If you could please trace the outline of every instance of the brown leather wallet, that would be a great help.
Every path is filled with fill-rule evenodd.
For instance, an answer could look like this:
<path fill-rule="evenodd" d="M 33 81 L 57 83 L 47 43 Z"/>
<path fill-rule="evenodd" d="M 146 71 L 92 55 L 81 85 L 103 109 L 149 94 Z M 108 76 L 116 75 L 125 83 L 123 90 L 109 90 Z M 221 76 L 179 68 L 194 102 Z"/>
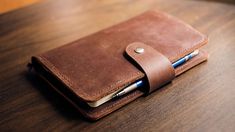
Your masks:
<path fill-rule="evenodd" d="M 131 19 L 78 40 L 71 43 L 36 56 L 32 56 L 32 64 L 36 72 L 51 85 L 58 92 L 71 103 L 86 117 L 92 120 L 96 120 L 101 118 L 118 109 L 128 103 L 143 95 L 147 95 L 152 92 L 173 80 L 177 76 L 189 69 L 206 60 L 208 55 L 205 51 L 200 50 L 199 54 L 182 65 L 174 69 L 171 64 L 177 60 L 206 44 L 208 40 L 207 37 L 202 34 L 183 22 L 167 14 L 153 10 L 144 13 Z M 145 84 L 143 88 L 137 89 L 119 98 L 111 100 L 95 108 L 87 105 L 87 102 L 94 102 L 112 93 L 121 89 L 130 84 L 135 82 L 140 79 L 144 80 Z M 145 49 L 143 53 L 136 52 L 137 48 Z"/>

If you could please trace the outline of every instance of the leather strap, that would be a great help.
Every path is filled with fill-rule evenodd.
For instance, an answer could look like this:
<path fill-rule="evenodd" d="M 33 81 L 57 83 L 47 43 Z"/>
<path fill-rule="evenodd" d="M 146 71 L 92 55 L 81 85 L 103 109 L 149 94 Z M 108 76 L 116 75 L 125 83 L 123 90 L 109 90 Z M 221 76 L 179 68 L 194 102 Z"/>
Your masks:
<path fill-rule="evenodd" d="M 170 61 L 166 57 L 156 50 L 149 46 L 143 43 L 139 42 L 135 42 L 130 44 L 126 47 L 126 52 L 129 57 L 130 57 L 141 67 L 145 74 L 147 78 L 149 87 L 146 90 L 147 93 L 150 93 L 158 88 L 174 79 L 175 75 L 175 72 Z"/>

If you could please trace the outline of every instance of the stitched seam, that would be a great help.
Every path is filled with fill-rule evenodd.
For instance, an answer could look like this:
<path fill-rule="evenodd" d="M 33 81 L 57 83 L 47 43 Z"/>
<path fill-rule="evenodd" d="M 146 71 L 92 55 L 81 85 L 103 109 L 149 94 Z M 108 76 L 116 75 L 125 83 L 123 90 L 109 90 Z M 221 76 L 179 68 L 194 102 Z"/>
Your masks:
<path fill-rule="evenodd" d="M 138 98 L 137 95 L 142 96 L 142 95 L 137 94 L 139 93 L 134 93 L 132 94 L 131 94 L 124 99 L 121 99 L 113 104 L 103 108 L 104 109 L 100 109 L 102 110 L 97 112 L 100 113 L 101 113 L 101 117 L 105 115 L 107 110 L 109 114 L 110 113 L 113 111 L 115 111 L 111 109 L 116 106 L 118 106 L 115 109 L 115 110 L 121 107 L 128 103 L 132 102 L 133 101 L 137 98 Z M 80 105 L 75 104 L 77 103 L 72 100 L 68 98 L 60 91 L 52 85 L 56 90 L 60 94 L 63 96 L 65 96 L 66 101 L 67 100 L 75 106 L 73 107 L 76 107 L 78 109 L 82 109 L 82 108 L 78 106 Z M 51 66 L 52 69 L 58 72 L 59 75 L 60 73 L 60 75 L 62 74 L 57 71 L 59 70 L 55 68 L 57 67 L 54 67 L 51 63 L 46 60 L 41 55 L 40 57 L 42 60 L 43 61 L 48 65 Z M 66 77 L 67 76 L 62 76 L 64 75 L 60 76 L 65 79 Z M 86 112 L 83 110 L 82 110 L 84 114 L 86 113 L 88 112 Z M 122 101 L 124 100 L 125 102 L 125 103 Z M 70 80 L 65 80 L 68 81 Z M 140 73 L 139 71 L 138 73 Z M 131 101 L 130 99 L 131 97 Z M 88 113 L 90 113 L 89 111 Z"/>
<path fill-rule="evenodd" d="M 43 62 L 47 65 L 48 68 L 52 68 L 49 70 L 53 71 L 56 76 L 63 82 L 64 82 L 64 84 L 68 86 L 68 87 L 72 87 L 70 88 L 69 88 L 70 90 L 71 91 L 76 94 L 77 96 L 77 94 L 78 93 L 74 92 L 73 91 L 71 88 L 75 88 L 74 87 L 74 83 L 65 75 L 59 71 L 57 67 L 50 62 L 44 57 L 43 56 L 39 56 Z M 87 95 L 88 94 L 82 93 L 83 95 Z"/>
<path fill-rule="evenodd" d="M 68 87 L 74 88 L 74 84 L 67 76 L 60 72 L 56 66 L 44 57 L 42 56 L 38 56 L 42 59 L 41 60 L 45 62 L 45 64 L 49 67 L 47 68 L 51 68 L 50 70 L 54 71 L 54 74 L 59 78 L 64 81 L 65 85 L 70 86 Z M 124 81 L 130 78 L 134 78 L 133 79 L 129 79 L 131 80 L 136 80 L 142 77 L 140 77 L 143 73 L 138 71 L 132 74 L 132 75 L 127 77 L 127 78 L 117 81 L 115 83 L 108 86 L 107 85 L 107 89 L 111 88 L 116 87 L 115 89 L 110 91 L 106 94 L 103 94 L 105 95 L 98 98 L 99 99 L 115 91 L 120 88 L 120 86 L 118 87 L 118 85 L 119 83 Z M 84 92 L 82 92 L 80 91 L 83 96 L 89 96 L 90 98 L 90 95 L 89 95 Z M 75 92 L 73 92 L 73 90 L 69 88 L 72 92 L 76 94 L 79 98 L 81 98 L 80 95 L 79 95 Z M 129 84 L 130 82 L 131 81 L 126 81 L 124 84 L 125 86 L 125 84 Z M 98 92 L 99 95 L 102 92 Z M 137 77 L 134 76 L 139 76 Z M 84 100 L 83 98 L 82 100 Z"/>
<path fill-rule="evenodd" d="M 182 55 L 182 53 L 189 50 L 190 49 L 196 49 L 202 46 L 207 43 L 208 40 L 204 37 L 204 34 L 203 37 L 204 39 L 200 42 L 194 46 L 192 46 L 188 48 L 181 50 L 176 54 L 176 57 L 169 57 L 169 60 L 173 60 L 173 59 L 178 57 L 178 56 Z M 193 31 L 201 35 L 202 34 L 191 26 L 192 25 L 186 24 L 181 20 L 177 19 L 177 18 L 166 13 L 160 13 L 160 15 L 164 16 L 164 15 L 171 19 L 173 19 L 179 23 L 182 24 L 188 28 L 189 28 Z M 159 13 L 159 11 L 157 10 L 151 10 L 151 12 L 154 16 L 156 12 Z"/>
<path fill-rule="evenodd" d="M 173 58 L 177 58 L 178 56 L 182 55 L 182 52 L 183 54 L 186 50 L 186 52 L 191 49 L 196 49 L 204 45 L 204 43 L 205 45 L 207 41 L 202 40 L 202 41 L 195 45 L 188 48 L 183 49 L 178 52 L 177 53 L 175 57 L 169 57 L 169 60 L 173 60 Z"/>

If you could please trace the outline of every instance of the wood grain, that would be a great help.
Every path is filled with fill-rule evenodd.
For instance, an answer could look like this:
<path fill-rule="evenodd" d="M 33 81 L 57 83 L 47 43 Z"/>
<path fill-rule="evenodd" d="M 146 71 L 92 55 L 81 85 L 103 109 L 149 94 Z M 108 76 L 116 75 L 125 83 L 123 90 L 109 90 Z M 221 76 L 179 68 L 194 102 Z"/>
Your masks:
<path fill-rule="evenodd" d="M 208 1 L 183 1 L 157 0 L 142 1 L 122 0 L 115 0 L 111 1 L 107 0 L 87 1 L 69 0 L 65 2 L 62 0 L 56 0 L 52 1 L 45 1 L 41 3 L 15 11 L 0 15 L 0 131 L 106 131 L 227 131 L 235 131 L 235 31 L 235 5 L 226 3 Z M 106 117 L 96 122 L 90 122 L 84 119 L 75 109 L 56 93 L 46 84 L 37 77 L 29 73 L 26 66 L 32 56 L 49 50 L 125 20 L 131 17 L 153 8 L 167 12 L 183 20 L 202 32 L 208 35 L 210 40 L 208 45 L 204 47 L 210 54 L 209 60 L 178 77 L 170 84 L 147 97 L 140 98 Z"/>

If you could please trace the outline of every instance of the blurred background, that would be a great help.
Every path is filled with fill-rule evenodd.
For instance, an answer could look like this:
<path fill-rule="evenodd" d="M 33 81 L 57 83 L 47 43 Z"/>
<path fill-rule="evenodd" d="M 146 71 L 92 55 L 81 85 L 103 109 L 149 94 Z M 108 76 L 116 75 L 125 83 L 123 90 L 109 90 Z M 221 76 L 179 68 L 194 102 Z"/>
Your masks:
<path fill-rule="evenodd" d="M 1 14 L 11 11 L 21 8 L 32 5 L 32 4 L 43 1 L 45 0 L 0 0 L 0 14 Z M 203 1 L 218 2 L 223 2 L 229 4 L 235 4 L 235 0 L 200 0 L 198 1 Z M 158 1 L 160 0 L 155 0 Z M 56 3 L 56 0 L 55 1 Z"/>
<path fill-rule="evenodd" d="M 41 0 L 0 0 L 0 14 L 10 11 L 20 8 L 31 5 L 40 1 L 43 1 Z"/>

